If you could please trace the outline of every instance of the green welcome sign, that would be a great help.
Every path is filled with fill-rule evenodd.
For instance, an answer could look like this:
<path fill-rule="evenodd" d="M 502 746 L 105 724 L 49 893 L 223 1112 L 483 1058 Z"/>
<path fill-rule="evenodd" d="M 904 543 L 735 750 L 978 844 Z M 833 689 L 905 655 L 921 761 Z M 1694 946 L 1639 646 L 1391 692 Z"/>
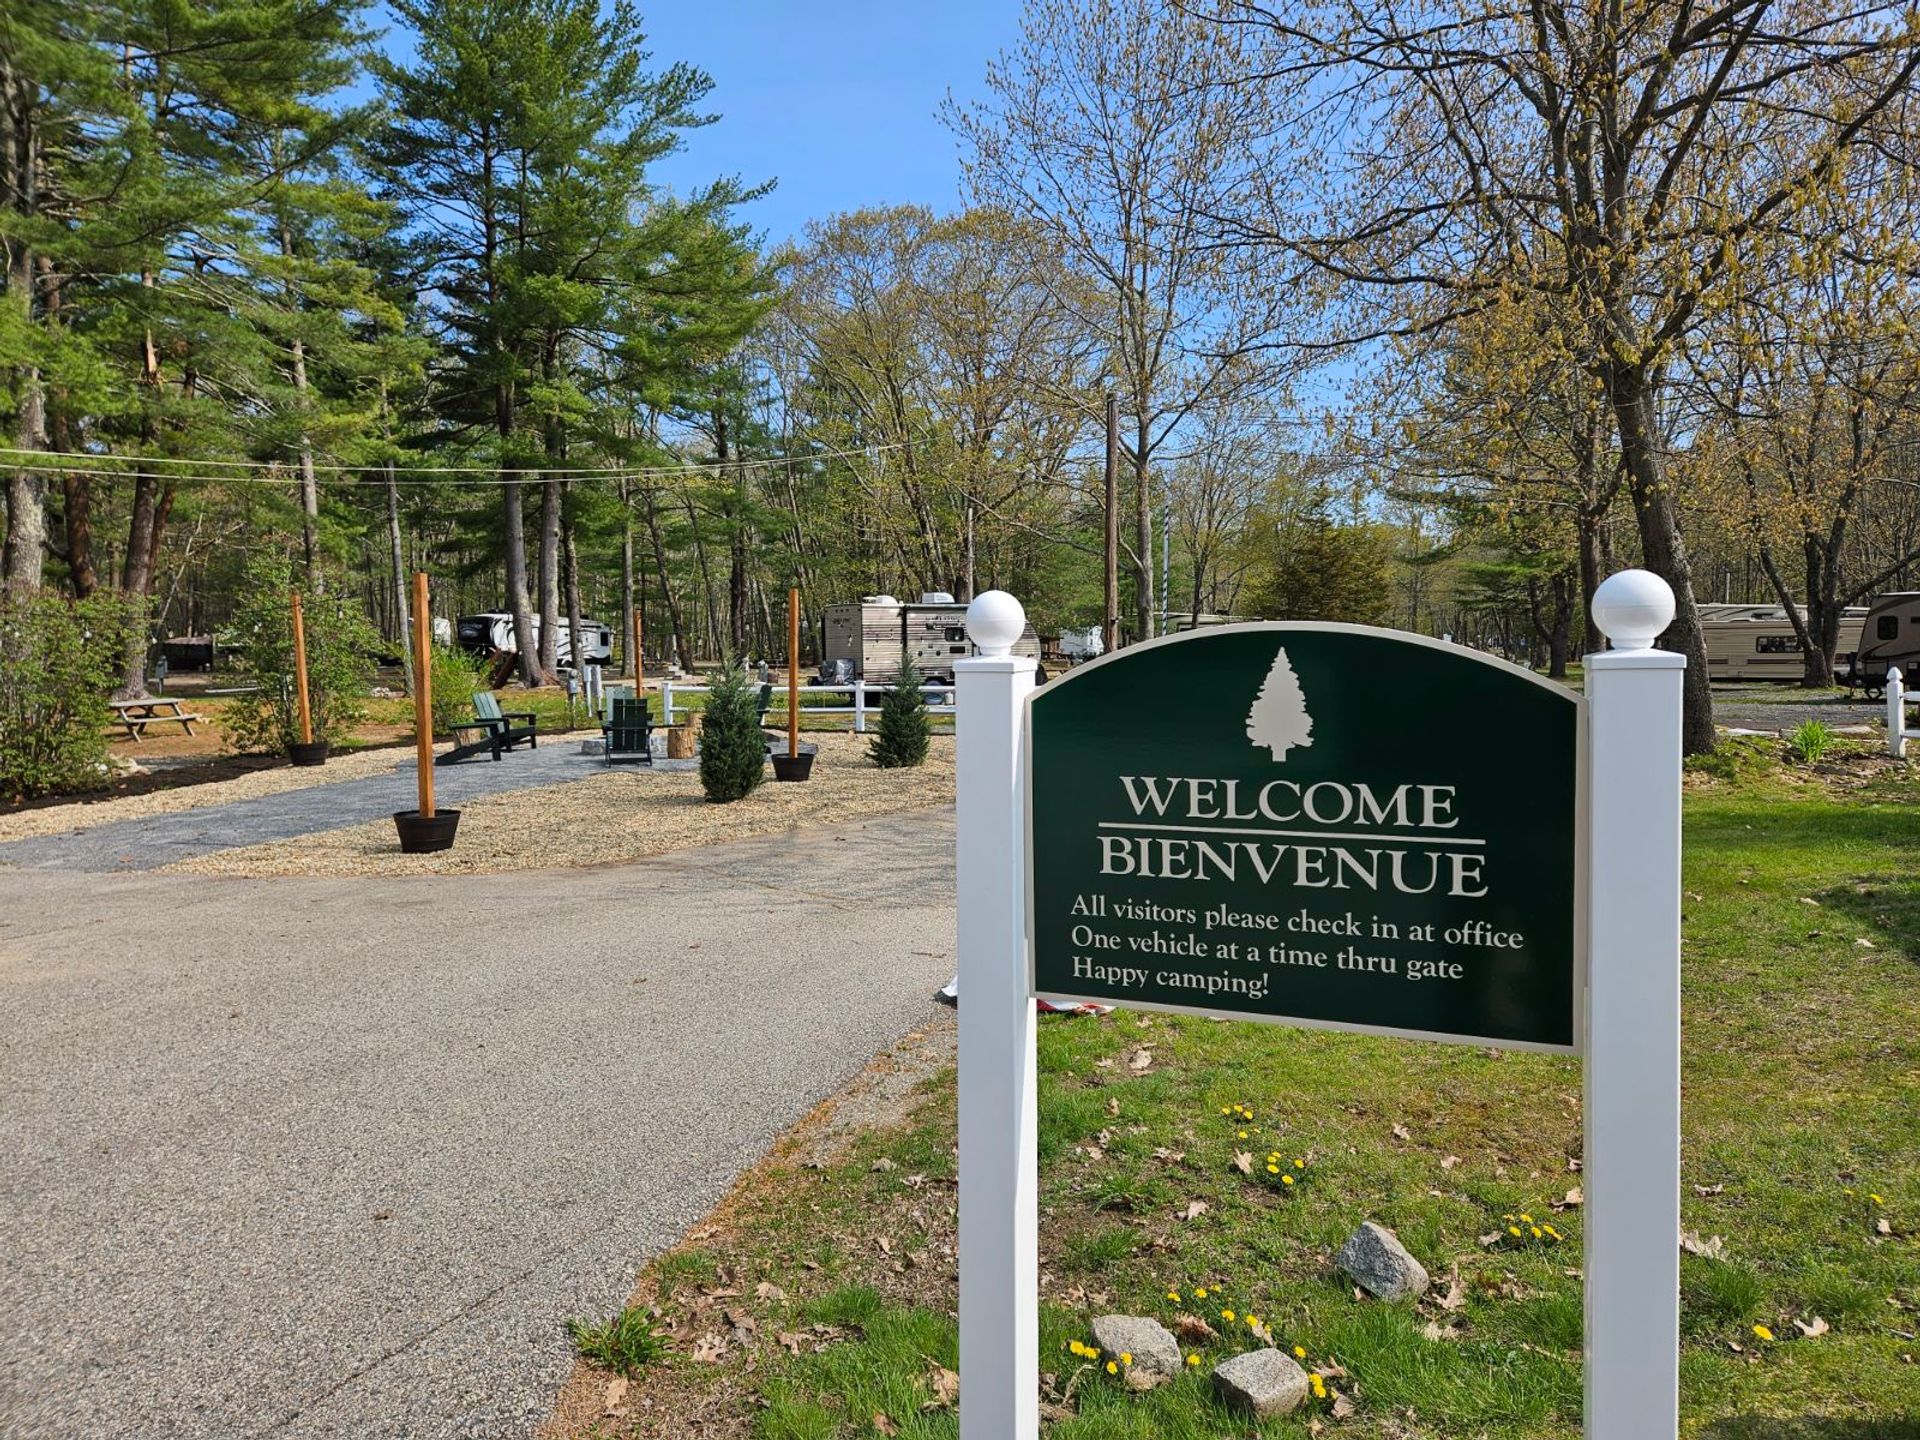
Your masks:
<path fill-rule="evenodd" d="M 1493 657 L 1400 632 L 1331 624 L 1264 624 L 1214 628 L 1137 646 L 1084 665 L 1030 697 L 1028 792 L 1030 987 L 1035 996 L 1563 1051 L 1575 1049 L 1579 1018 L 1577 792 L 1580 699 L 1567 689 Z"/>

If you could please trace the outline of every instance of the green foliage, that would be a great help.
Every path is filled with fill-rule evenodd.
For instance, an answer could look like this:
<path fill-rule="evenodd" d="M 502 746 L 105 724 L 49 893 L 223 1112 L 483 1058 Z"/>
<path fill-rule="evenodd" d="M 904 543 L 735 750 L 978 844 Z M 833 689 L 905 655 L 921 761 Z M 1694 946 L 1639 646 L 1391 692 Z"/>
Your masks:
<path fill-rule="evenodd" d="M 568 1321 L 568 1329 L 578 1353 L 584 1358 L 604 1366 L 630 1378 L 646 1366 L 659 1360 L 666 1352 L 667 1342 L 653 1327 L 652 1317 L 640 1308 L 629 1307 L 610 1319 L 597 1325 L 574 1319 Z"/>
<path fill-rule="evenodd" d="M 1252 545 L 1255 577 L 1249 597 L 1252 614 L 1265 619 L 1334 621 L 1378 625 L 1388 618 L 1394 597 L 1389 573 L 1394 549 L 1386 531 L 1377 525 L 1335 523 L 1323 513 L 1316 513 L 1257 535 Z"/>
<path fill-rule="evenodd" d="M 756 689 L 743 668 L 735 662 L 714 677 L 708 695 L 701 734 L 699 772 L 702 788 L 709 802 L 728 803 L 745 797 L 761 784 L 765 769 L 766 743 L 758 721 Z"/>
<path fill-rule="evenodd" d="M 107 777 L 108 698 L 113 686 L 128 613 L 119 599 L 102 595 L 72 603 L 48 593 L 24 598 L 0 597 L 0 797 L 15 798 L 97 786 Z"/>
<path fill-rule="evenodd" d="M 929 749 L 931 726 L 921 687 L 921 677 L 910 659 L 903 663 L 898 680 L 884 700 L 875 737 L 870 746 L 870 754 L 876 766 L 883 768 L 915 768 L 925 761 Z"/>
<path fill-rule="evenodd" d="M 258 552 L 248 560 L 232 620 L 228 651 L 239 683 L 258 685 L 257 692 L 239 697 L 228 712 L 224 727 L 229 743 L 242 752 L 270 753 L 300 740 L 298 701 L 294 686 L 294 652 L 290 596 L 297 587 L 293 562 L 284 551 Z M 315 740 L 342 741 L 362 717 L 380 643 L 357 598 L 336 585 L 327 596 L 303 597 L 312 723 Z"/>
<path fill-rule="evenodd" d="M 1804 763 L 1816 763 L 1832 749 L 1837 738 L 1831 728 L 1820 720 L 1807 720 L 1795 728 L 1789 736 L 1789 745 L 1795 756 Z"/>
<path fill-rule="evenodd" d="M 435 736 L 449 735 L 453 725 L 472 716 L 473 695 L 486 688 L 487 667 L 483 661 L 461 650 L 436 644 L 430 647 L 432 724 Z"/>

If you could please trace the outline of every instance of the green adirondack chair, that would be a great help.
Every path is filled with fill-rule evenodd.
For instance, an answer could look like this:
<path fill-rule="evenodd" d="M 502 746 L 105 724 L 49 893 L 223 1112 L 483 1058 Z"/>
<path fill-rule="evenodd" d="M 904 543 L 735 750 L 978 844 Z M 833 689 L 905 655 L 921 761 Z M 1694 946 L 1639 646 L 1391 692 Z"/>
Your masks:
<path fill-rule="evenodd" d="M 606 763 L 630 762 L 650 765 L 652 759 L 650 740 L 651 725 L 648 699 L 615 696 L 609 698 L 608 717 L 602 724 L 603 750 Z"/>
<path fill-rule="evenodd" d="M 456 734 L 466 733 L 475 734 L 475 739 L 458 744 L 435 760 L 436 766 L 452 763 L 486 752 L 496 762 L 508 751 L 523 743 L 537 749 L 537 715 L 532 711 L 504 712 L 492 691 L 474 693 L 473 699 L 475 713 L 473 719 L 457 723 L 453 728 Z"/>

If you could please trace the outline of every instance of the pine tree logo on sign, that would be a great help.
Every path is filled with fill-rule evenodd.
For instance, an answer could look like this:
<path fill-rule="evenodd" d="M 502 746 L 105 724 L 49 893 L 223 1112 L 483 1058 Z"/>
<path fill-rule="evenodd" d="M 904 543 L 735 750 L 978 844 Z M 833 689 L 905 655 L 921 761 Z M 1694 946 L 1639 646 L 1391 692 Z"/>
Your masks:
<path fill-rule="evenodd" d="M 1275 763 L 1284 762 L 1288 749 L 1311 747 L 1313 725 L 1299 681 L 1282 645 L 1277 651 L 1271 668 L 1247 716 L 1246 735 L 1254 745 L 1268 747 Z"/>

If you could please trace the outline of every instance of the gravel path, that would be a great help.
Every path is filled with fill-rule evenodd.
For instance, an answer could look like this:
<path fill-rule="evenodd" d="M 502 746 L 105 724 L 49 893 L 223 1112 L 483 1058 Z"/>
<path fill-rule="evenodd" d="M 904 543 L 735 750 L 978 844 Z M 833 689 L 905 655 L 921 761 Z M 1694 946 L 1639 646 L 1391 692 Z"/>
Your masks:
<path fill-rule="evenodd" d="M 1788 687 L 1768 692 L 1748 689 L 1715 695 L 1715 721 L 1723 727 L 1788 732 L 1807 720 L 1819 720 L 1834 728 L 1880 724 L 1886 715 L 1884 701 L 1872 702 L 1845 694 L 1799 693 Z"/>
<path fill-rule="evenodd" d="M 201 796 L 192 808 L 143 807 L 130 818 L 0 844 L 0 867 L 102 871 L 152 869 L 222 850 L 266 843 L 375 820 L 390 820 L 391 812 L 415 805 L 416 766 L 410 758 L 395 766 L 393 752 L 385 752 L 375 772 L 341 780 L 316 779 L 299 788 L 281 788 L 233 801 L 229 789 L 255 778 L 196 789 L 229 791 L 225 796 Z M 436 803 L 454 808 L 471 798 L 588 777 L 608 768 L 601 759 L 580 754 L 577 740 L 563 739 L 534 750 L 518 750 L 497 763 L 485 758 L 435 769 Z M 695 761 L 655 761 L 660 769 L 692 767 Z M 336 767 L 331 763 L 303 774 L 322 778 Z M 275 770 L 261 776 L 298 776 L 304 772 Z M 160 800 L 173 791 L 143 799 Z"/>
<path fill-rule="evenodd" d="M 565 1318 L 610 1314 L 630 1292 L 635 1265 L 674 1241 L 780 1133 L 931 1011 L 927 996 L 952 970 L 951 816 L 935 811 L 679 853 L 627 866 L 498 878 L 275 880 L 0 871 L 0 1076 L 0 1437 L 210 1438 L 528 1436 L 569 1368 Z"/>

